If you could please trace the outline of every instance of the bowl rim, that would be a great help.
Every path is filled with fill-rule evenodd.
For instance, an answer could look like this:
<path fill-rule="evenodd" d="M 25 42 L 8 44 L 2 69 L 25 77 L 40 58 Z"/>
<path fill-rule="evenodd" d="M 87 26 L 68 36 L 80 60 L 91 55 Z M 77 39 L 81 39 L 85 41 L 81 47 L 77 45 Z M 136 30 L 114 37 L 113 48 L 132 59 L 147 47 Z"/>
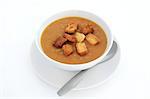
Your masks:
<path fill-rule="evenodd" d="M 112 45 L 113 41 L 113 37 L 111 32 L 108 26 L 104 21 L 103 19 L 96 15 L 90 12 L 79 10 L 66 10 L 68 11 L 64 11 L 57 13 L 50 17 L 46 20 L 45 19 L 45 23 L 44 21 L 36 34 L 35 40 L 36 46 L 41 54 L 49 61 L 57 64 L 57 68 L 58 67 L 62 69 L 69 70 L 82 70 L 87 69 L 91 67 L 92 67 L 98 63 L 106 56 L 110 49 Z M 100 26 L 106 34 L 107 38 L 107 43 L 110 39 L 109 44 L 109 45 L 107 44 L 107 48 L 106 48 L 104 53 L 99 57 L 94 60 L 91 61 L 86 63 L 76 64 L 72 64 L 62 63 L 51 58 L 47 56 L 44 52 L 42 47 L 41 46 L 41 36 L 43 32 L 44 29 L 51 23 L 59 19 L 67 17 L 72 17 L 70 16 L 74 16 L 83 18 L 93 21 L 97 24 L 100 25 Z M 91 17 L 95 18 L 100 21 L 99 23 L 94 21 L 95 20 L 89 19 L 89 18 L 78 15 L 79 13 L 82 14 L 84 14 Z M 66 14 L 69 13 L 73 15 L 64 16 L 66 15 L 64 14 Z M 57 18 L 58 17 L 60 18 Z"/>

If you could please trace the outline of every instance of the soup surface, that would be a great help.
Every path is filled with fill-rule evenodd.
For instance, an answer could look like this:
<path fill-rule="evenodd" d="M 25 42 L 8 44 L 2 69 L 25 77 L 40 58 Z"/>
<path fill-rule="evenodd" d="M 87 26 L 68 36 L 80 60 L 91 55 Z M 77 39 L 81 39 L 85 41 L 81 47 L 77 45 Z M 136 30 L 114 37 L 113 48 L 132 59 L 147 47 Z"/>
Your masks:
<path fill-rule="evenodd" d="M 96 59 L 102 55 L 104 53 L 107 46 L 107 38 L 105 33 L 101 27 L 92 21 L 89 20 L 84 18 L 78 17 L 67 17 L 55 21 L 47 26 L 43 32 L 41 36 L 41 45 L 44 52 L 48 57 L 59 62 L 69 64 L 80 64 L 89 62 Z M 91 45 L 87 40 L 84 40 L 84 44 L 85 43 L 88 50 L 88 53 L 85 55 L 79 55 L 77 51 L 76 46 L 73 46 L 73 53 L 69 55 L 68 56 L 64 55 L 62 48 L 57 48 L 53 45 L 56 39 L 64 34 L 64 30 L 66 27 L 68 23 L 83 24 L 88 24 L 92 25 L 92 27 L 94 31 L 92 34 L 93 34 L 99 39 L 99 43 L 95 45 Z"/>

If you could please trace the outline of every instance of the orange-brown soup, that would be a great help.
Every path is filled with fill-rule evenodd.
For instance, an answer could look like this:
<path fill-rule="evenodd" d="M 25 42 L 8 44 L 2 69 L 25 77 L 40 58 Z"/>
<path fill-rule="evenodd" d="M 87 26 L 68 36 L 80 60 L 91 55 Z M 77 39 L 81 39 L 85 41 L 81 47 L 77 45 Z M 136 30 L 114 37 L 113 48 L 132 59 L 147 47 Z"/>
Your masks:
<path fill-rule="evenodd" d="M 69 64 L 80 64 L 89 62 L 94 60 L 101 56 L 104 53 L 107 46 L 107 39 L 106 35 L 104 31 L 99 25 L 92 21 L 84 18 L 78 17 L 67 17 L 55 21 L 47 26 L 43 32 L 41 36 L 41 45 L 44 52 L 48 57 L 59 62 Z M 79 55 L 76 50 L 75 45 L 73 48 L 74 52 L 71 55 L 67 56 L 64 55 L 62 49 L 60 48 L 55 48 L 53 45 L 55 40 L 60 36 L 64 34 L 64 30 L 68 23 L 86 24 L 91 24 L 94 30 L 93 34 L 98 37 L 100 41 L 99 44 L 93 46 L 86 41 L 86 40 L 84 41 L 87 47 L 88 51 L 88 53 L 86 55 L 82 56 Z"/>

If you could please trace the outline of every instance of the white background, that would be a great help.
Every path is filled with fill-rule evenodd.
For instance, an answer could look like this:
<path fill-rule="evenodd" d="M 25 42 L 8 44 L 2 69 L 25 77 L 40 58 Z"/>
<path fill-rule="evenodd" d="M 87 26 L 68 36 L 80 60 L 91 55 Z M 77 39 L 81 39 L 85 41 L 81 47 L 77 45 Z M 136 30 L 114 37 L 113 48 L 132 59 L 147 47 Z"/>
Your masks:
<path fill-rule="evenodd" d="M 38 79 L 33 73 L 30 67 L 32 65 L 26 65 L 30 63 L 30 51 L 31 45 L 37 30 L 45 19 L 54 14 L 58 12 L 66 10 L 75 9 L 83 10 L 92 12 L 98 15 L 103 19 L 104 19 L 109 26 L 119 42 L 121 47 L 121 60 L 118 68 L 114 75 L 113 79 L 106 83 L 102 86 L 82 91 L 73 91 L 64 97 L 96 97 L 100 99 L 150 99 L 150 35 L 150 5 L 149 0 L 0 0 L 0 96 L 5 97 L 57 97 L 56 92 L 57 90 L 51 87 L 49 87 Z"/>

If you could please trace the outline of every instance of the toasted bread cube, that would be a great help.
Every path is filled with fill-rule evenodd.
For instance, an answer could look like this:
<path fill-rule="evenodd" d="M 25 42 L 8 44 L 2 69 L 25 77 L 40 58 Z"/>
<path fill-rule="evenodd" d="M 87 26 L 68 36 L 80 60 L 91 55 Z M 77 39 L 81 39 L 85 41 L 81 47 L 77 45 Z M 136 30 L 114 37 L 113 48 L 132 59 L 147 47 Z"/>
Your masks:
<path fill-rule="evenodd" d="M 76 42 L 76 37 L 74 35 L 70 35 L 66 33 L 62 36 L 65 38 L 69 41 L 72 42 Z"/>
<path fill-rule="evenodd" d="M 71 34 L 76 32 L 78 25 L 79 24 L 71 23 L 66 25 L 68 26 L 65 28 L 65 32 L 67 33 L 70 33 Z"/>
<path fill-rule="evenodd" d="M 62 45 L 64 46 L 62 47 L 64 55 L 67 56 L 71 55 L 73 53 L 73 49 L 72 45 L 68 44 L 64 44 L 66 45 Z"/>
<path fill-rule="evenodd" d="M 62 37 L 58 37 L 54 43 L 53 45 L 57 48 L 61 48 L 63 45 L 67 40 L 66 38 Z"/>
<path fill-rule="evenodd" d="M 79 42 L 81 43 L 76 43 L 76 47 L 78 54 L 82 56 L 87 54 L 88 52 L 88 50 L 84 42 Z"/>
<path fill-rule="evenodd" d="M 86 35 L 86 39 L 91 45 L 95 45 L 99 43 L 99 39 L 93 34 L 89 33 L 91 34 Z"/>
<path fill-rule="evenodd" d="M 85 35 L 79 32 L 77 32 L 76 31 L 75 36 L 77 40 L 77 42 L 81 42 L 84 41 L 85 37 Z"/>
<path fill-rule="evenodd" d="M 82 33 L 86 35 L 87 34 L 95 32 L 94 31 L 93 27 L 91 26 L 93 25 L 87 24 L 82 24 L 84 25 L 80 25 L 77 31 Z"/>

